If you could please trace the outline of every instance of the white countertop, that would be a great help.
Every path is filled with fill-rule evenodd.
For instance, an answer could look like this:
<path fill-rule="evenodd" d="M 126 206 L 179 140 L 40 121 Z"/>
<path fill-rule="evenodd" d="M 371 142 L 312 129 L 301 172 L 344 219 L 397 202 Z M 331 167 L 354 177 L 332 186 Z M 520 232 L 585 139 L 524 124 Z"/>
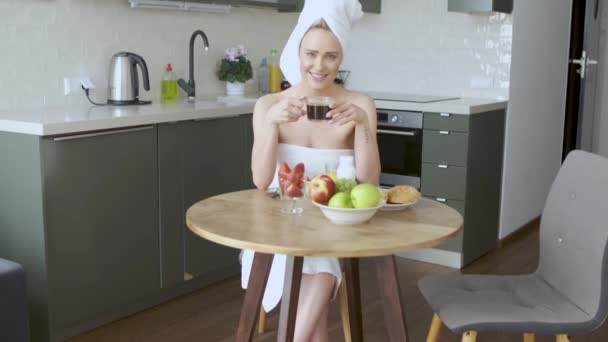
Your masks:
<path fill-rule="evenodd" d="M 0 131 L 29 134 L 42 136 L 66 134 L 81 132 L 128 127 L 197 119 L 209 119 L 242 115 L 252 113 L 256 99 L 247 101 L 232 103 L 226 103 L 210 100 L 201 100 L 191 103 L 184 100 L 173 103 L 164 103 L 157 101 L 148 105 L 126 106 L 94 106 L 90 105 L 63 107 L 11 112 L 0 112 Z"/>
<path fill-rule="evenodd" d="M 175 103 L 162 103 L 158 101 L 150 105 L 134 106 L 73 106 L 35 110 L 13 111 L 0 112 L 0 131 L 19 133 L 42 136 L 67 134 L 99 130 L 120 128 L 197 119 L 208 119 L 235 116 L 252 113 L 254 105 L 255 98 L 250 98 L 245 101 L 226 103 L 210 100 L 202 100 L 191 103 L 183 101 Z M 489 99 L 458 99 L 427 103 L 418 103 L 395 101 L 376 101 L 377 108 L 383 109 L 421 111 L 430 112 L 446 112 L 456 114 L 471 114 L 507 108 L 507 101 L 496 101 Z"/>
<path fill-rule="evenodd" d="M 456 99 L 425 103 L 396 101 L 376 100 L 376 107 L 379 109 L 404 110 L 428 112 L 447 113 L 467 115 L 503 109 L 507 109 L 508 101 L 504 100 L 481 99 L 469 98 L 461 98 Z"/>

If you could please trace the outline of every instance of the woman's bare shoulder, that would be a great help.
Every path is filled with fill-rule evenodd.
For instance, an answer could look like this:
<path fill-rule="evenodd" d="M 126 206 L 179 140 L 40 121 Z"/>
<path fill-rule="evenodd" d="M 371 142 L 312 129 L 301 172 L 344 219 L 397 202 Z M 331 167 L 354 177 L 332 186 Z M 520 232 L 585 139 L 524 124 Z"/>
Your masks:
<path fill-rule="evenodd" d="M 264 112 L 275 104 L 280 100 L 280 98 L 279 94 L 268 94 L 259 98 L 256 102 L 254 111 L 264 111 Z"/>
<path fill-rule="evenodd" d="M 347 96 L 351 102 L 361 107 L 375 108 L 375 104 L 374 99 L 370 96 L 362 92 L 361 92 L 346 90 L 347 94 Z"/>
<path fill-rule="evenodd" d="M 288 97 L 292 97 L 296 95 L 296 92 L 290 88 L 285 90 L 278 93 L 267 94 L 261 97 L 256 101 L 255 108 L 262 110 L 266 110 L 271 107 L 277 103 L 282 99 Z"/>
<path fill-rule="evenodd" d="M 360 92 L 356 91 L 346 90 L 346 91 L 348 95 L 347 95 L 351 100 L 360 102 L 363 101 L 369 102 L 373 102 L 373 98 L 367 94 Z"/>

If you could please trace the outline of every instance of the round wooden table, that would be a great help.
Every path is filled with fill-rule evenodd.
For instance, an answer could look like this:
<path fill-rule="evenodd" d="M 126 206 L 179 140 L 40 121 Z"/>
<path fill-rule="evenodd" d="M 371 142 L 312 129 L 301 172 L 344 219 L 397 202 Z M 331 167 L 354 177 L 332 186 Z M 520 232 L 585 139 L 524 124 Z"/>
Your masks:
<path fill-rule="evenodd" d="M 278 341 L 292 341 L 295 325 L 295 318 L 304 256 L 329 256 L 341 258 L 344 263 L 352 341 L 362 341 L 361 311 L 358 262 L 360 258 L 371 258 L 375 261 L 380 289 L 382 293 L 385 319 L 390 341 L 407 341 L 407 331 L 394 254 L 432 247 L 447 241 L 462 229 L 463 218 L 457 211 L 443 204 L 423 198 L 419 202 L 403 211 L 380 211 L 367 223 L 356 225 L 334 225 L 308 200 L 303 200 L 304 212 L 300 215 L 281 214 L 281 202 L 273 195 L 257 190 L 246 190 L 210 197 L 195 204 L 186 212 L 186 222 L 191 231 L 205 239 L 225 246 L 256 251 L 236 336 L 236 341 L 250 341 L 254 333 L 255 323 L 270 270 L 273 254 L 287 254 L 287 265 L 279 324 Z"/>

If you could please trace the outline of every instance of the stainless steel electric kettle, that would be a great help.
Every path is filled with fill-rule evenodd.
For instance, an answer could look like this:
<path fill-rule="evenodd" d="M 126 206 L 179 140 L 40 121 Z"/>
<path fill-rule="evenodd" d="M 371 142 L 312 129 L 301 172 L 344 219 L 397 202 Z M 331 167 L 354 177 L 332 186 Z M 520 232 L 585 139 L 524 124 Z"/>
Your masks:
<path fill-rule="evenodd" d="M 139 100 L 139 84 L 137 66 L 139 65 L 142 73 L 143 87 L 146 91 L 150 90 L 148 70 L 146 63 L 142 57 L 136 54 L 128 52 L 118 52 L 112 56 L 110 66 L 108 82 L 108 104 L 113 105 L 125 105 L 148 104 L 152 101 L 143 101 Z"/>

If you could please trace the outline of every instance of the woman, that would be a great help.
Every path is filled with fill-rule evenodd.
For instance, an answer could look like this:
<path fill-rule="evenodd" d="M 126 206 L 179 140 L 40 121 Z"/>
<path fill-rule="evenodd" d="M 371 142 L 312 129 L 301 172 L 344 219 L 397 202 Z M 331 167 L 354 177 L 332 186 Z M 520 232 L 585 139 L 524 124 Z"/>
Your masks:
<path fill-rule="evenodd" d="M 304 34 L 299 43 L 296 61 L 289 61 L 287 45 L 281 60 L 282 70 L 294 86 L 280 93 L 267 95 L 259 99 L 255 106 L 253 118 L 254 140 L 252 155 L 252 170 L 254 184 L 261 190 L 265 190 L 271 185 L 278 163 L 285 160 L 292 166 L 294 161 L 304 163 L 309 175 L 324 173 L 324 160 L 336 160 L 341 155 L 354 155 L 357 181 L 378 184 L 380 169 L 376 135 L 376 110 L 373 99 L 363 94 L 349 91 L 333 83 L 343 59 L 343 44 L 339 37 L 344 41 L 347 34 L 336 21 L 360 16 L 360 6 L 357 0 L 308 0 L 299 21 L 301 27 L 303 15 L 316 17 L 311 25 L 305 24 L 305 30 L 296 27 L 294 33 L 299 30 Z M 296 323 L 295 341 L 328 341 L 327 317 L 329 303 L 340 284 L 341 274 L 339 263 L 335 258 L 305 257 Z M 311 121 L 307 119 L 305 99 L 313 96 L 329 96 L 336 100 L 327 114 L 329 121 Z M 269 284 L 266 290 L 265 298 L 273 284 L 277 291 L 282 291 L 283 264 L 273 262 Z M 248 278 L 253 253 L 249 252 L 243 263 L 244 267 L 243 277 Z M 288 69 L 290 65 L 299 67 L 296 71 Z M 336 13 L 345 16 L 336 19 Z M 317 13 L 329 10 L 325 15 Z M 330 26 L 336 31 L 343 31 L 336 34 Z M 276 299 L 270 306 L 276 305 Z M 333 21 L 334 25 L 327 24 Z"/>

